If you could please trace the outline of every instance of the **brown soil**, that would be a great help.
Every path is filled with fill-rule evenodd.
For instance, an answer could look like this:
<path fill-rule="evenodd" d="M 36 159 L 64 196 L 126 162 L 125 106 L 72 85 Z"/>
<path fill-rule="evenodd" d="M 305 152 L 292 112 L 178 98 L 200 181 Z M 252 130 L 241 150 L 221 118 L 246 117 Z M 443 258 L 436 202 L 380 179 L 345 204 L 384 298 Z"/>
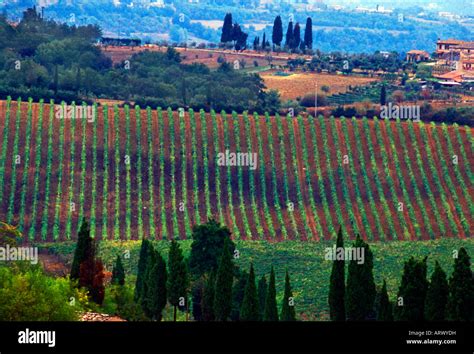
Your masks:
<path fill-rule="evenodd" d="M 156 229 L 161 230 L 161 206 L 164 201 L 166 217 L 166 233 L 157 232 L 156 237 L 171 236 L 187 237 L 184 213 L 177 213 L 179 235 L 174 235 L 171 184 L 170 128 L 175 131 L 175 163 L 176 205 L 183 199 L 183 192 L 187 193 L 189 221 L 193 224 L 206 221 L 207 215 L 204 187 L 204 170 L 208 167 L 211 208 L 211 214 L 218 219 L 218 197 L 222 205 L 225 222 L 232 231 L 239 229 L 242 238 L 258 238 L 257 224 L 261 225 L 266 239 L 282 240 L 282 226 L 286 228 L 289 239 L 296 239 L 296 234 L 291 221 L 291 215 L 295 218 L 299 239 L 306 240 L 335 237 L 329 234 L 316 172 L 314 148 L 319 152 L 322 176 L 333 226 L 337 229 L 338 224 L 323 144 L 324 138 L 329 143 L 330 161 L 336 185 L 336 198 L 342 209 L 344 228 L 354 237 L 348 216 L 348 208 L 352 209 L 364 237 L 375 240 L 401 238 L 402 230 L 397 212 L 392 208 L 390 213 L 397 235 L 390 235 L 375 183 L 365 185 L 361 172 L 365 168 L 370 181 L 379 178 L 386 199 L 390 207 L 394 205 L 376 136 L 373 122 L 369 120 L 370 138 L 375 151 L 376 173 L 372 170 L 367 140 L 360 121 L 355 122 L 360 127 L 361 141 L 355 141 L 352 121 L 348 124 L 349 142 L 346 146 L 340 120 L 335 123 L 341 146 L 336 147 L 331 133 L 330 121 L 327 121 L 327 136 L 322 136 L 320 122 L 303 117 L 303 127 L 308 152 L 309 170 L 305 172 L 301 131 L 297 120 L 284 119 L 282 146 L 279 141 L 276 117 L 271 117 L 271 132 L 263 116 L 256 119 L 250 115 L 250 131 L 246 131 L 243 118 L 239 116 L 239 132 L 235 131 L 234 119 L 228 114 L 230 151 L 237 151 L 235 133 L 239 133 L 241 153 L 249 151 L 246 140 L 249 133 L 252 145 L 251 152 L 258 152 L 257 123 L 261 131 L 263 154 L 257 161 L 265 167 L 265 186 L 268 209 L 275 232 L 275 238 L 270 235 L 262 196 L 263 192 L 259 167 L 254 171 L 242 169 L 243 203 L 245 209 L 241 209 L 238 176 L 238 168 L 231 167 L 232 201 L 228 200 L 227 168 L 220 169 L 220 196 L 216 192 L 216 151 L 225 151 L 223 120 L 217 115 L 218 135 L 214 134 L 211 116 L 206 113 L 209 165 L 203 167 L 202 126 L 201 116 L 196 112 L 196 136 L 198 167 L 197 175 L 198 185 L 194 186 L 189 115 L 185 116 L 183 123 L 186 131 L 185 139 L 181 138 L 177 113 L 170 119 L 163 113 L 165 166 L 164 181 L 160 181 L 160 157 L 159 125 L 157 113 L 152 111 L 153 151 L 148 151 L 146 110 L 142 110 L 141 152 L 138 151 L 135 111 L 131 109 L 131 124 L 130 129 L 132 239 L 139 239 L 137 153 L 142 155 L 142 223 L 144 236 L 149 234 L 148 208 L 153 207 Z M 103 112 L 100 108 L 97 132 L 97 193 L 92 196 L 93 124 L 86 123 L 86 164 L 84 202 L 84 216 L 89 218 L 93 200 L 96 208 L 96 237 L 102 238 L 104 151 L 108 149 L 109 175 L 106 205 L 107 238 L 125 238 L 126 222 L 125 115 L 120 109 L 119 119 L 120 164 L 119 169 L 120 187 L 119 234 L 114 236 L 115 220 L 115 133 L 113 109 L 109 108 L 109 123 L 108 146 L 104 147 Z M 60 162 L 58 153 L 60 120 L 53 119 L 53 149 L 49 202 L 47 210 L 47 240 L 53 241 L 53 233 L 58 176 L 59 169 L 62 163 L 63 177 L 60 189 L 60 240 L 77 237 L 80 193 L 82 134 L 81 121 L 66 120 L 64 132 L 64 160 Z M 380 122 L 383 143 L 387 148 L 390 176 L 393 181 L 397 200 L 404 199 L 393 160 L 395 152 L 400 162 L 402 175 L 424 238 L 429 238 L 420 210 L 424 207 L 430 220 L 436 220 L 417 163 L 413 144 L 410 140 L 406 123 L 401 123 L 409 158 L 408 162 L 413 170 L 423 203 L 418 205 L 405 161 L 396 123 L 391 123 L 395 141 L 395 150 L 390 147 L 385 123 Z M 463 191 L 452 166 L 445 138 L 440 127 L 427 126 L 428 140 L 450 210 L 460 232 L 453 234 L 445 212 L 440 208 L 441 217 L 447 231 L 446 237 L 465 237 L 452 195 L 456 192 L 468 224 L 473 222 L 466 196 L 474 197 L 474 190 Z M 35 239 L 40 240 L 45 198 L 49 106 L 45 104 L 42 136 L 39 193 L 34 197 L 34 165 L 36 150 L 36 137 L 39 109 L 34 105 L 31 137 L 31 152 L 26 185 L 25 234 L 34 222 L 36 226 Z M 5 168 L 4 198 L 0 206 L 0 219 L 5 219 L 8 209 L 10 193 L 14 192 L 14 225 L 18 222 L 23 166 L 17 167 L 15 191 L 11 190 L 13 143 L 15 121 L 10 121 Z M 364 209 L 360 211 L 356 199 L 355 187 L 348 164 L 343 166 L 343 181 L 339 180 L 337 169 L 336 148 L 344 155 L 351 150 Z M 71 159 L 71 141 L 75 141 L 73 197 L 77 210 L 72 214 L 71 235 L 65 235 L 68 212 Z M 416 139 L 430 187 L 435 197 L 437 205 L 441 205 L 440 192 L 434 182 L 418 127 L 415 125 Z M 289 199 L 294 203 L 295 209 L 291 214 L 287 207 L 283 183 L 281 146 L 285 152 Z M 385 235 L 378 235 L 375 225 L 375 218 L 369 205 L 367 188 L 371 188 Z M 27 103 L 23 103 L 21 109 L 19 154 L 24 155 Z M 148 179 L 148 153 L 153 153 L 153 166 L 154 206 L 149 206 Z M 441 172 L 441 158 L 447 159 L 455 190 L 449 190 Z M 274 201 L 270 143 L 273 147 L 278 197 Z M 462 126 L 461 135 L 468 159 L 473 159 L 473 151 Z M 449 135 L 455 151 L 461 157 L 458 141 L 453 127 L 449 127 Z M 457 165 L 467 187 L 471 184 L 464 162 Z M 194 205 L 194 189 L 198 190 L 200 220 L 195 220 Z M 253 211 L 250 184 L 251 175 L 254 182 L 257 213 Z M 414 226 L 405 210 L 403 217 L 414 240 Z M 38 198 L 37 220 L 30 220 L 34 198 Z M 440 132 L 441 157 L 432 135 L 434 131 Z M 299 184 L 303 200 L 303 208 L 298 207 L 296 183 Z M 343 182 L 347 186 L 351 204 L 346 206 L 343 194 Z M 284 226 L 280 223 L 274 206 L 276 202 L 281 206 Z M 366 165 L 360 163 L 356 144 L 361 144 Z M 315 126 L 317 141 L 314 147 L 310 132 L 311 123 Z M 0 101 L 0 123 L 5 120 L 5 104 Z M 250 223 L 248 235 L 244 227 L 242 210 Z M 440 237 L 438 223 L 433 221 L 432 226 L 436 237 Z M 313 195 L 309 193 L 306 174 L 310 176 Z M 160 200 L 160 187 L 165 187 L 165 201 Z M 292 146 L 296 148 L 296 172 L 294 168 Z M 361 213 L 366 214 L 369 225 L 363 225 Z M 182 182 L 183 165 L 186 169 L 186 186 Z M 317 234 L 316 219 L 322 227 L 322 235 Z M 310 197 L 315 201 L 316 216 L 311 208 Z M 236 226 L 231 223 L 230 210 L 235 214 Z M 71 123 L 76 123 L 75 135 L 71 137 Z M 16 116 L 15 102 L 12 107 L 12 119 Z M 290 130 L 294 131 L 295 139 L 290 141 Z M 182 144 L 186 146 L 186 155 L 182 156 Z M 306 222 L 310 231 L 305 229 Z"/>

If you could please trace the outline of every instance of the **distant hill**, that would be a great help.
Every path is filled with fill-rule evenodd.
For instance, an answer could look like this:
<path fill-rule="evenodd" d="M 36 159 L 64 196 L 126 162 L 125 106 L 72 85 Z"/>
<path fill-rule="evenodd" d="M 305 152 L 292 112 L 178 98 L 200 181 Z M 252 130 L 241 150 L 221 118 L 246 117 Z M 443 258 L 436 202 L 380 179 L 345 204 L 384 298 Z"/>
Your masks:
<path fill-rule="evenodd" d="M 288 14 L 293 14 L 295 22 L 305 23 L 307 15 L 313 17 L 314 29 L 314 48 L 326 51 L 362 52 L 372 53 L 378 50 L 404 52 L 414 49 L 419 49 L 433 52 L 437 38 L 456 38 L 469 40 L 473 37 L 474 19 L 454 20 L 437 16 L 439 11 L 450 11 L 458 15 L 467 15 L 469 11 L 468 1 L 430 1 L 439 7 L 428 6 L 427 0 L 410 1 L 409 4 L 420 6 L 416 8 L 409 8 L 398 1 L 338 1 L 334 3 L 351 4 L 352 8 L 360 4 L 373 10 L 377 4 L 391 8 L 400 5 L 400 10 L 395 9 L 392 13 L 366 13 L 346 10 L 342 11 L 327 10 L 308 12 L 293 8 L 289 4 L 275 6 L 265 9 L 251 6 L 241 7 L 232 7 L 225 2 L 220 6 L 205 0 L 197 4 L 176 0 L 173 5 L 152 6 L 149 1 L 135 1 L 132 8 L 129 1 L 122 1 L 120 6 L 115 6 L 113 0 L 74 0 L 74 6 L 70 5 L 68 0 L 61 0 L 54 4 L 49 0 L 43 0 L 45 17 L 72 24 L 98 24 L 107 36 L 116 37 L 140 38 L 145 42 L 157 42 L 161 41 L 176 42 L 220 42 L 220 30 L 214 21 L 222 21 L 227 12 L 232 12 L 236 21 L 244 26 L 249 35 L 249 43 L 257 35 L 262 37 L 264 32 L 271 37 L 271 25 L 276 15 L 282 15 L 284 27 L 288 24 Z M 22 13 L 27 7 L 40 2 L 32 0 L 17 0 L 0 7 L 13 19 L 19 19 Z M 403 21 L 398 20 L 402 13 Z M 156 4 L 160 2 L 150 2 Z"/>

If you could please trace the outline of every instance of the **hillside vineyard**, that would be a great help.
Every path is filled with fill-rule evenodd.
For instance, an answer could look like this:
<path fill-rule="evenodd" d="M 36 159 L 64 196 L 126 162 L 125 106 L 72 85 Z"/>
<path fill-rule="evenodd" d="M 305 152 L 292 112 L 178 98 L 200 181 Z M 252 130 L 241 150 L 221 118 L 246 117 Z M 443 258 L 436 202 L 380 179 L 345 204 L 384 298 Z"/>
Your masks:
<path fill-rule="evenodd" d="M 273 117 L 262 115 L 173 111 L 134 108 L 98 107 L 87 111 L 92 117 L 75 117 L 58 111 L 57 104 L 8 101 L 0 102 L 0 129 L 4 132 L 0 145 L 0 218 L 15 225 L 30 239 L 47 241 L 76 239 L 79 220 L 85 217 L 90 223 L 92 236 L 101 239 L 140 239 L 144 236 L 157 239 L 190 238 L 192 227 L 212 217 L 231 227 L 233 238 L 281 240 L 290 239 L 315 241 L 334 238 L 339 226 L 353 237 L 358 233 L 368 240 L 410 240 L 469 237 L 474 218 L 473 187 L 474 142 L 471 128 L 421 123 L 373 120 Z M 229 156 L 256 158 L 255 166 L 229 162 Z M 225 163 L 218 163 L 220 154 L 226 154 Z"/>

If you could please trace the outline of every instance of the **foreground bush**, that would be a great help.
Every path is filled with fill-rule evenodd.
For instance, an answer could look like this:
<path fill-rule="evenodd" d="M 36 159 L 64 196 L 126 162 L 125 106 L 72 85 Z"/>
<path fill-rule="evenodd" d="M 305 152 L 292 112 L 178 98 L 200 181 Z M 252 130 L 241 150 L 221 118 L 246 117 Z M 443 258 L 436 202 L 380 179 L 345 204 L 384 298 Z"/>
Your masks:
<path fill-rule="evenodd" d="M 0 266 L 0 321 L 74 321 L 79 319 L 79 314 L 87 305 L 87 297 L 85 292 L 74 288 L 68 278 L 52 278 L 44 274 L 42 270 L 39 266 L 32 267 L 23 265 L 18 268 Z"/>

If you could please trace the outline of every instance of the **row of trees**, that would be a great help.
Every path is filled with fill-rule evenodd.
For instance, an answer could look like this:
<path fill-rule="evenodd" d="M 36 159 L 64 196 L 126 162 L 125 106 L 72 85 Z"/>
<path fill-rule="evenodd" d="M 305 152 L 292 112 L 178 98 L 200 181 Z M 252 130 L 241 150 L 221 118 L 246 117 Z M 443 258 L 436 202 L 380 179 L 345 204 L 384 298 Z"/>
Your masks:
<path fill-rule="evenodd" d="M 308 16 L 306 23 L 303 39 L 301 37 L 301 30 L 300 25 L 297 21 L 294 25 L 293 20 L 289 22 L 286 33 L 284 48 L 291 51 L 298 50 L 304 51 L 307 49 L 312 50 L 313 46 L 313 30 L 312 19 Z M 221 43 L 226 43 L 233 42 L 235 50 L 245 50 L 247 47 L 247 42 L 248 34 L 244 33 L 238 23 L 233 23 L 232 18 L 232 14 L 228 13 L 225 17 L 221 37 Z M 282 47 L 283 39 L 283 25 L 281 16 L 277 16 L 274 21 L 272 32 L 273 51 Z M 253 50 L 272 50 L 270 43 L 264 32 L 262 40 L 259 36 L 254 37 L 253 46 Z"/>
<path fill-rule="evenodd" d="M 294 301 L 288 273 L 286 275 L 285 288 L 280 315 L 278 314 L 276 298 L 275 275 L 273 268 L 271 270 L 268 284 L 264 274 L 256 285 L 255 272 L 252 263 L 248 272 L 240 270 L 233 262 L 238 256 L 238 251 L 230 237 L 230 230 L 226 227 L 211 219 L 207 223 L 193 228 L 193 240 L 189 262 L 189 266 L 192 282 L 192 309 L 194 318 L 199 321 L 225 321 L 229 320 L 238 321 L 276 321 L 280 320 L 287 321 L 295 320 L 295 314 Z"/>
<path fill-rule="evenodd" d="M 234 48 L 238 51 L 247 49 L 247 42 L 248 34 L 242 31 L 241 26 L 237 23 L 233 23 L 232 14 L 228 13 L 225 17 L 221 37 L 221 43 L 226 43 L 233 42 Z"/>
<path fill-rule="evenodd" d="M 142 241 L 133 301 L 141 308 L 145 317 L 151 320 L 162 321 L 164 308 L 169 304 L 174 308 L 173 319 L 177 320 L 177 308 L 188 313 L 190 293 L 192 298 L 192 313 L 196 321 L 296 321 L 294 300 L 288 271 L 285 278 L 285 289 L 279 314 L 277 306 L 275 273 L 272 266 L 268 282 L 264 274 L 257 283 L 253 263 L 247 273 L 234 265 L 234 259 L 239 257 L 228 228 L 211 219 L 207 223 L 193 228 L 193 240 L 189 259 L 185 259 L 177 241 L 171 240 L 167 263 L 149 240 Z M 437 261 L 429 281 L 427 277 L 427 257 L 420 259 L 410 258 L 405 264 L 395 304 L 390 302 L 385 281 L 377 292 L 373 274 L 373 254 L 369 246 L 359 235 L 351 247 L 364 250 L 364 261 L 360 265 L 356 259 L 350 260 L 346 279 L 344 259 L 334 260 L 331 273 L 328 299 L 330 311 L 330 319 L 334 321 L 358 321 L 369 320 L 390 321 L 394 320 L 407 321 L 432 321 L 453 320 L 470 321 L 474 319 L 474 285 L 469 256 L 464 247 L 454 254 L 454 271 L 449 279 Z M 94 302 L 101 305 L 104 300 L 104 268 L 96 253 L 95 243 L 91 237 L 88 225 L 84 219 L 81 227 L 71 270 L 71 279 L 78 280 L 79 287 L 86 289 Z M 125 286 L 125 272 L 121 259 L 118 255 L 112 274 L 112 285 Z M 343 232 L 341 228 L 337 234 L 336 248 L 344 249 Z"/>
<path fill-rule="evenodd" d="M 420 259 L 410 258 L 405 264 L 395 305 L 390 302 L 385 279 L 379 292 L 377 292 L 373 274 L 373 255 L 368 244 L 358 236 L 352 246 L 364 248 L 365 254 L 365 260 L 361 265 L 355 260 L 349 261 L 347 281 L 345 275 L 345 260 L 335 260 L 332 267 L 328 299 L 330 310 L 330 318 L 334 321 L 352 321 L 371 320 L 390 321 L 394 320 L 405 321 L 438 321 L 449 320 L 472 321 L 474 317 L 474 284 L 469 255 L 463 247 L 454 254 L 454 270 L 448 282 L 446 274 L 438 262 L 436 262 L 431 278 L 427 281 L 427 257 Z M 344 248 L 343 233 L 339 230 L 336 243 L 337 248 Z"/>
<path fill-rule="evenodd" d="M 264 274 L 257 283 L 253 263 L 248 272 L 240 270 L 233 262 L 237 251 L 231 238 L 228 228 L 211 219 L 205 224 L 193 227 L 193 240 L 189 259 L 185 259 L 182 251 L 177 241 L 171 240 L 167 263 L 150 241 L 143 239 L 141 246 L 133 302 L 139 307 L 147 320 L 162 321 L 164 308 L 169 304 L 174 308 L 173 319 L 177 320 L 177 310 L 185 311 L 187 319 L 189 310 L 192 309 L 194 319 L 198 321 L 296 321 L 295 305 L 288 271 L 285 278 L 285 289 L 280 314 L 277 307 L 275 273 L 272 266 L 268 282 Z M 84 236 L 87 232 L 83 223 L 71 274 L 76 274 L 77 263 L 82 262 L 80 256 L 92 241 Z M 112 285 L 121 287 L 125 286 L 125 273 L 121 257 L 118 255 L 112 274 Z M 189 296 L 191 292 L 193 306 L 189 307 Z M 88 287 L 90 294 L 95 291 L 93 287 Z M 116 296 L 117 303 L 123 300 Z M 80 285 L 86 287 L 86 283 Z"/>

